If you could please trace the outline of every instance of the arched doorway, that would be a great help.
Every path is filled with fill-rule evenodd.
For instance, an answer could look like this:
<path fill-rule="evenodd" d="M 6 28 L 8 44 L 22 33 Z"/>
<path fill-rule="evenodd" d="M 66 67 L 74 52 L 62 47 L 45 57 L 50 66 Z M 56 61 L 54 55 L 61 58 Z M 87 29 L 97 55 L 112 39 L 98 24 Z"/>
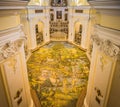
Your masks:
<path fill-rule="evenodd" d="M 36 41 L 37 45 L 41 44 L 43 41 L 43 37 L 44 25 L 42 22 L 38 22 L 35 26 L 36 34 Z"/>
<path fill-rule="evenodd" d="M 81 45 L 82 32 L 82 24 L 80 22 L 76 22 L 75 25 L 75 37 L 74 42 L 79 45 Z"/>

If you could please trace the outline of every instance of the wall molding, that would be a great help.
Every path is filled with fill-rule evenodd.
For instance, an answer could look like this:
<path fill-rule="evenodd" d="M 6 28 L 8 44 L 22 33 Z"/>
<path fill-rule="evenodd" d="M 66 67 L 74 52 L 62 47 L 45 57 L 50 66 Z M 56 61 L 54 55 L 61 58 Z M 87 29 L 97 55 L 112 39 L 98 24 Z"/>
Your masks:
<path fill-rule="evenodd" d="M 88 1 L 92 8 L 95 8 L 97 11 L 98 12 L 102 14 L 116 15 L 119 15 L 120 17 L 120 1 L 118 0 L 88 0 Z"/>
<path fill-rule="evenodd" d="M 94 28 L 94 33 L 91 37 L 94 43 L 99 47 L 100 51 L 101 51 L 107 55 L 108 56 L 112 57 L 119 56 L 120 54 L 120 44 L 119 40 L 120 42 L 120 38 L 119 34 L 120 36 L 120 31 L 118 30 L 107 28 L 99 25 L 95 25 Z"/>
<path fill-rule="evenodd" d="M 23 31 L 22 30 L 22 25 L 21 25 L 8 29 L 0 31 L 0 60 L 2 60 L 12 56 L 17 53 L 24 43 L 25 38 L 26 39 Z"/>
<path fill-rule="evenodd" d="M 0 33 L 0 46 L 1 46 L 7 43 L 11 40 L 12 41 L 14 41 L 22 37 L 25 37 L 24 33 L 22 29 L 22 25 L 18 25 L 18 26 L 4 30 L 1 30 Z"/>
<path fill-rule="evenodd" d="M 30 0 L 1 0 L 0 2 L 0 6 L 26 6 L 29 1 Z"/>
<path fill-rule="evenodd" d="M 119 6 L 120 5 L 120 1 L 118 0 L 88 0 L 89 3 L 94 6 Z"/>
<path fill-rule="evenodd" d="M 83 5 L 79 6 L 69 6 L 66 8 L 71 9 L 75 9 L 86 10 L 87 9 L 88 10 L 92 7 L 89 5 Z"/>
<path fill-rule="evenodd" d="M 45 6 L 33 5 L 28 5 L 27 8 L 30 9 L 34 9 L 32 10 L 38 9 L 36 10 L 41 9 L 48 9 L 53 8 L 49 6 Z"/>
<path fill-rule="evenodd" d="M 12 9 L 16 10 L 19 9 L 17 10 L 26 9 L 26 6 L 0 6 L 0 10 L 14 10 Z"/>
<path fill-rule="evenodd" d="M 94 34 L 92 35 L 97 35 L 101 38 L 103 38 L 107 40 L 109 40 L 115 44 L 119 46 L 120 46 L 120 30 L 113 29 L 101 26 L 102 25 L 95 25 L 94 28 Z"/>
<path fill-rule="evenodd" d="M 84 100 L 84 106 L 82 107 L 89 107 L 87 103 L 86 98 Z"/>

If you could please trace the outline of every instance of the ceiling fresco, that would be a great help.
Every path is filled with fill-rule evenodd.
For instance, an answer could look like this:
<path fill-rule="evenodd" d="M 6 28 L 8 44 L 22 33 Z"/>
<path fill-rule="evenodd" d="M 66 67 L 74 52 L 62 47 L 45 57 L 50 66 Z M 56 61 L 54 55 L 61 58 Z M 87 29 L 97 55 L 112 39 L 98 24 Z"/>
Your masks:
<path fill-rule="evenodd" d="M 41 107 L 75 107 L 77 102 L 77 100 L 82 91 L 83 90 L 84 90 L 87 84 L 88 79 L 89 67 L 89 62 L 84 51 L 81 50 L 73 45 L 66 42 L 52 42 L 38 49 L 37 51 L 33 52 L 32 56 L 30 58 L 27 63 L 28 69 L 29 80 L 31 88 L 35 90 L 39 99 L 40 103 L 41 103 Z"/>

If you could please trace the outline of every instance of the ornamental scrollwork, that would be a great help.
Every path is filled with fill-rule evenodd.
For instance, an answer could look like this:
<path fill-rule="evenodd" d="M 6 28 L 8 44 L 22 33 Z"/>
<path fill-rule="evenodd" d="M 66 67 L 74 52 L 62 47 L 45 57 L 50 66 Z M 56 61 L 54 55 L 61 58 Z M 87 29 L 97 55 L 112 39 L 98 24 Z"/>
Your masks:
<path fill-rule="evenodd" d="M 113 43 L 109 40 L 104 40 L 98 37 L 100 36 L 96 35 L 92 35 L 91 37 L 94 43 L 98 46 L 99 46 L 100 51 L 104 52 L 106 55 L 111 57 L 118 56 L 120 53 L 120 48 Z"/>
<path fill-rule="evenodd" d="M 0 47 L 0 60 L 6 59 L 6 58 L 10 57 L 19 51 L 19 49 L 23 43 L 23 39 L 21 39 L 14 41 L 10 41 L 5 44 L 4 45 Z"/>
<path fill-rule="evenodd" d="M 91 37 L 92 41 L 96 43 L 98 45 L 102 44 L 101 43 L 101 39 L 97 36 L 99 35 L 91 35 Z"/>
<path fill-rule="evenodd" d="M 106 40 L 101 44 L 100 49 L 101 50 L 107 55 L 113 57 L 113 56 L 117 56 L 118 55 L 120 51 L 119 47 L 118 47 L 111 42 L 112 41 Z"/>

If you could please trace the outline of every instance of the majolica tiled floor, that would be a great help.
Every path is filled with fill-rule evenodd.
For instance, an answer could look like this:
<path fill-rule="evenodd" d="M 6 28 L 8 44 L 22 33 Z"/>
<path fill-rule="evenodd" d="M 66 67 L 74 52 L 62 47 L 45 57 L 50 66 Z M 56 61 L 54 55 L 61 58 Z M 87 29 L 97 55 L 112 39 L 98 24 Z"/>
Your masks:
<path fill-rule="evenodd" d="M 28 69 L 29 81 L 32 88 L 35 89 L 38 96 L 40 100 L 42 107 L 75 107 L 78 97 L 81 93 L 81 92 L 87 84 L 89 68 L 89 62 L 85 54 L 85 52 L 74 46 L 66 42 L 52 42 L 42 47 L 38 50 L 34 52 L 30 58 L 27 63 L 28 67 Z"/>

